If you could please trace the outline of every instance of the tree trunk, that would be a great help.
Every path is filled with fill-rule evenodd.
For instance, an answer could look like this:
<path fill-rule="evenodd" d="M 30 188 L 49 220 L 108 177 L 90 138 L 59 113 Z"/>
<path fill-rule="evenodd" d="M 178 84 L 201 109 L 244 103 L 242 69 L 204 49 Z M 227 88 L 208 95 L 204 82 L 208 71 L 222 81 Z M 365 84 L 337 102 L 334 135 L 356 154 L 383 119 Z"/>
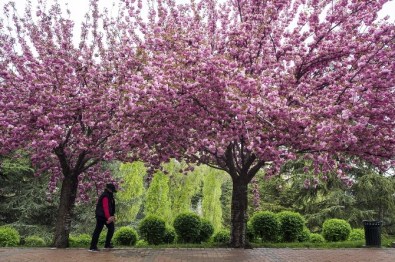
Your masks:
<path fill-rule="evenodd" d="M 68 243 L 71 224 L 72 212 L 75 202 L 78 185 L 78 175 L 73 173 L 65 176 L 62 182 L 62 184 L 59 207 L 56 222 L 55 234 L 54 239 L 53 246 L 60 248 L 64 248 L 68 247 Z"/>
<path fill-rule="evenodd" d="M 248 182 L 243 179 L 239 178 L 237 179 L 233 179 L 233 187 L 231 207 L 231 228 L 232 226 L 231 233 L 231 247 L 238 248 L 243 248 L 247 247 L 246 234 L 247 215 L 248 195 Z"/>

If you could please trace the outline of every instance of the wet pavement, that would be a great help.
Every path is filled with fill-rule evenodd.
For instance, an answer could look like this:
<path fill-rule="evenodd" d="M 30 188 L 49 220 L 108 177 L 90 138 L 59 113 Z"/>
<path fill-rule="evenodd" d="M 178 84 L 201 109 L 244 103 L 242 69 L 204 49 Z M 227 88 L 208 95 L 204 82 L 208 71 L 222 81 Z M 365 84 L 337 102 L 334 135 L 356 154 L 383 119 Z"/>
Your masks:
<path fill-rule="evenodd" d="M 76 248 L 68 249 L 34 248 L 0 248 L 0 262 L 7 262 L 41 261 L 46 262 L 63 262 L 76 261 L 80 262 L 121 261 L 136 262 L 138 261 L 163 262 L 205 261 L 251 261 L 274 262 L 305 262 L 312 261 L 329 262 L 356 261 L 360 262 L 364 261 L 369 262 L 395 262 L 395 248 L 358 248 L 336 249 L 325 249 L 277 248 L 234 249 L 226 248 L 186 248 L 180 249 L 174 248 L 158 249 L 138 248 L 116 249 L 108 251 L 103 249 L 99 252 L 90 252 L 86 249 L 80 249 Z"/>

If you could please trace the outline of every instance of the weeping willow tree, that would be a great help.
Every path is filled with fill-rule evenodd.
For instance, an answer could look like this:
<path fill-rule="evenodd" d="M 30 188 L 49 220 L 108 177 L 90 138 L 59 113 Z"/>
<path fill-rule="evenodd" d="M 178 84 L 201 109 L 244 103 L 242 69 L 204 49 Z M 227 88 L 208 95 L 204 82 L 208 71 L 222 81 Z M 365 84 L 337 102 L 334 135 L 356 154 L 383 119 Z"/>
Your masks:
<path fill-rule="evenodd" d="M 201 166 L 198 171 L 203 174 L 202 204 L 202 209 L 203 217 L 210 221 L 213 224 L 215 232 L 219 231 L 222 227 L 222 215 L 221 199 L 222 191 L 221 187 L 226 177 L 225 173 L 207 166 Z"/>
<path fill-rule="evenodd" d="M 156 172 L 154 176 L 147 191 L 145 202 L 145 207 L 144 211 L 146 216 L 149 215 L 153 215 L 158 216 L 164 219 L 167 223 L 171 223 L 172 219 L 171 204 L 169 194 L 169 177 L 161 172 Z"/>
<path fill-rule="evenodd" d="M 143 162 L 134 162 L 132 163 L 122 163 L 119 168 L 118 176 L 122 178 L 123 182 L 121 185 L 122 189 L 117 194 L 117 216 L 119 222 L 129 222 L 135 220 L 138 213 L 141 207 L 143 200 L 145 191 L 144 184 L 144 177 L 146 173 L 146 169 Z"/>
<path fill-rule="evenodd" d="M 165 165 L 165 170 L 167 171 L 170 178 L 169 185 L 171 189 L 170 200 L 171 198 L 172 222 L 178 214 L 185 212 L 191 211 L 191 204 L 192 198 L 195 194 L 199 192 L 202 179 L 199 171 L 197 170 L 192 171 L 185 174 L 179 171 L 186 169 L 186 165 L 174 160 L 169 163 Z"/>
<path fill-rule="evenodd" d="M 135 220 L 138 213 L 142 205 L 144 205 L 144 215 L 154 215 L 159 216 L 165 220 L 167 224 L 172 224 L 176 216 L 183 212 L 192 211 L 192 199 L 198 195 L 202 215 L 212 223 L 216 231 L 222 228 L 223 213 L 221 204 L 222 186 L 227 177 L 223 172 L 203 165 L 195 168 L 194 171 L 184 172 L 188 167 L 185 163 L 181 163 L 175 160 L 173 160 L 168 163 L 163 165 L 163 171 L 156 172 L 147 188 L 144 187 L 144 177 L 146 174 L 146 168 L 142 162 L 124 163 L 120 165 L 118 176 L 122 178 L 123 182 L 121 185 L 123 190 L 116 195 L 119 203 L 118 214 L 120 222 L 129 222 Z"/>

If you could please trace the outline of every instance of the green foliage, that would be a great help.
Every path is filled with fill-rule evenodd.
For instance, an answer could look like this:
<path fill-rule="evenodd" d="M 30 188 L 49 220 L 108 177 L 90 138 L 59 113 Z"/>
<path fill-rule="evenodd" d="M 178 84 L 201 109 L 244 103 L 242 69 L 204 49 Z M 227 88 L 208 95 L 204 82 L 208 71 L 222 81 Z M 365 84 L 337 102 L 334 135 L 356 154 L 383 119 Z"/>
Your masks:
<path fill-rule="evenodd" d="M 34 247 L 42 247 L 46 245 L 44 239 L 38 236 L 29 236 L 25 238 L 25 246 Z"/>
<path fill-rule="evenodd" d="M 348 240 L 353 241 L 364 240 L 365 238 L 365 236 L 364 229 L 352 229 L 348 238 Z"/>
<path fill-rule="evenodd" d="M 173 243 L 176 237 L 176 233 L 174 229 L 175 228 L 170 227 L 166 227 L 165 233 L 163 238 L 163 242 L 167 244 L 169 244 Z"/>
<path fill-rule="evenodd" d="M 310 240 L 308 240 L 312 243 L 324 243 L 325 241 L 324 237 L 320 234 L 316 233 L 311 233 L 310 236 Z"/>
<path fill-rule="evenodd" d="M 144 177 L 146 173 L 146 169 L 143 162 L 136 162 L 130 163 L 124 163 L 120 164 L 118 172 L 115 172 L 115 176 L 120 177 L 123 181 L 121 184 L 122 189 L 116 194 L 117 206 L 118 207 L 117 214 L 117 218 L 119 223 L 125 222 L 129 222 L 135 219 L 141 207 L 144 197 L 145 190 L 144 185 Z"/>
<path fill-rule="evenodd" d="M 136 230 L 130 227 L 120 227 L 114 234 L 114 242 L 120 245 L 128 246 L 132 246 L 136 244 L 138 236 Z"/>
<path fill-rule="evenodd" d="M 99 237 L 99 241 L 98 242 L 100 245 L 104 245 L 105 243 L 107 233 L 108 232 L 103 230 L 100 235 Z"/>
<path fill-rule="evenodd" d="M 164 237 L 166 229 L 165 221 L 161 218 L 153 215 L 145 217 L 140 223 L 139 228 L 140 237 L 146 241 L 151 245 L 156 245 L 160 244 L 164 241 Z"/>
<path fill-rule="evenodd" d="M 203 217 L 211 222 L 214 228 L 214 231 L 219 231 L 222 227 L 222 219 L 221 196 L 222 193 L 221 188 L 222 182 L 226 175 L 225 173 L 207 166 L 201 166 L 195 170 L 202 174 L 203 178 L 203 187 L 202 191 L 203 195 L 202 204 L 202 209 Z"/>
<path fill-rule="evenodd" d="M 395 220 L 395 181 L 394 177 L 387 177 L 377 173 L 372 170 L 368 169 L 368 170 L 365 169 L 362 176 L 357 180 L 353 188 L 355 192 L 356 197 L 360 206 L 365 209 L 370 209 L 374 211 L 374 215 L 370 217 L 365 217 L 357 222 L 365 219 L 372 220 L 378 220 L 386 222 L 385 224 L 394 224 Z"/>
<path fill-rule="evenodd" d="M 210 221 L 206 219 L 201 219 L 201 224 L 199 236 L 199 242 L 207 242 L 213 234 L 214 232 L 214 228 Z"/>
<path fill-rule="evenodd" d="M 91 236 L 87 234 L 81 234 L 77 235 L 71 235 L 69 238 L 69 246 L 72 247 L 88 247 L 90 244 L 91 240 Z"/>
<path fill-rule="evenodd" d="M 223 223 L 223 227 L 228 228 L 232 227 L 231 226 L 231 203 L 233 186 L 232 183 L 230 176 L 227 176 L 224 180 L 221 187 L 222 194 L 220 199 L 221 203 L 222 213 L 223 214 L 222 219 Z"/>
<path fill-rule="evenodd" d="M 303 216 L 298 213 L 289 211 L 284 211 L 277 214 L 280 224 L 280 232 L 282 241 L 287 242 L 293 242 L 298 240 L 298 236 L 302 233 L 304 227 L 305 221 L 303 217 Z"/>
<path fill-rule="evenodd" d="M 177 216 L 174 221 L 174 228 L 176 232 L 178 239 L 179 240 L 183 243 L 195 243 L 199 241 L 200 230 L 201 228 L 201 220 L 198 215 L 197 215 L 193 213 L 189 212 L 187 213 L 183 213 Z"/>
<path fill-rule="evenodd" d="M 173 160 L 163 166 L 168 173 L 169 178 L 170 176 L 169 185 L 171 189 L 169 196 L 170 197 L 172 218 L 170 222 L 167 220 L 168 224 L 172 224 L 175 218 L 181 213 L 190 212 L 192 203 L 192 197 L 200 195 L 202 177 L 200 172 L 197 168 L 192 172 L 188 172 L 186 175 L 179 171 L 187 167 L 186 163 L 181 163 L 175 160 Z"/>
<path fill-rule="evenodd" d="M 340 219 L 329 219 L 324 222 L 323 227 L 323 237 L 328 241 L 336 242 L 339 241 L 346 241 L 351 231 L 351 227 L 349 223 L 347 221 Z"/>
<path fill-rule="evenodd" d="M 276 216 L 273 212 L 267 211 L 262 211 L 254 214 L 251 219 L 251 224 L 256 235 L 261 238 L 262 242 L 267 241 L 276 241 L 278 237 L 279 229 L 280 224 Z"/>
<path fill-rule="evenodd" d="M 28 154 L 21 151 L 7 158 L 0 158 L 0 224 L 11 224 L 19 231 L 22 236 L 35 235 L 41 232 L 48 232 L 53 228 L 54 224 L 57 207 L 57 200 L 47 199 L 47 188 L 49 176 L 43 173 L 38 177 L 34 177 L 34 171 L 31 165 Z M 57 199 L 55 195 L 53 199 Z"/>
<path fill-rule="evenodd" d="M 17 230 L 9 226 L 3 226 L 1 227 L 0 228 L 0 247 L 7 247 L 18 246 L 20 242 L 20 236 Z"/>
<path fill-rule="evenodd" d="M 303 230 L 298 237 L 298 241 L 301 242 L 309 242 L 310 240 L 310 234 L 311 234 L 310 230 L 306 227 L 304 227 Z"/>
<path fill-rule="evenodd" d="M 248 221 L 247 223 L 246 234 L 246 238 L 247 238 L 249 242 L 254 242 L 256 239 L 256 235 L 252 224 L 251 221 Z"/>
<path fill-rule="evenodd" d="M 146 247 L 150 245 L 144 240 L 141 239 L 137 241 L 135 246 L 138 247 Z"/>
<path fill-rule="evenodd" d="M 155 173 L 155 174 L 147 191 L 145 202 L 145 212 L 146 216 L 154 215 L 163 218 L 165 222 L 170 223 L 172 219 L 171 210 L 171 204 L 169 196 L 169 178 L 161 172 Z"/>
<path fill-rule="evenodd" d="M 214 235 L 213 239 L 214 243 L 227 244 L 230 242 L 230 232 L 227 230 L 221 230 L 215 234 Z"/>
<path fill-rule="evenodd" d="M 378 218 L 373 219 L 375 214 L 381 213 L 384 218 L 386 226 L 395 224 L 395 212 L 391 205 L 395 203 L 395 199 L 391 184 L 394 185 L 395 179 L 391 178 L 381 179 L 386 181 L 384 197 L 373 190 L 380 190 L 381 184 L 375 187 L 376 183 L 371 183 L 372 186 L 361 187 L 359 181 L 365 175 L 375 171 L 368 167 L 362 169 L 363 164 L 350 174 L 356 181 L 353 187 L 349 188 L 342 183 L 335 174 L 326 174 L 325 182 L 318 176 L 313 176 L 310 172 L 306 172 L 306 167 L 309 171 L 312 167 L 312 163 L 303 159 L 299 159 L 287 163 L 283 166 L 279 175 L 269 179 L 260 179 L 261 204 L 261 208 L 265 210 L 276 212 L 284 210 L 292 210 L 303 214 L 307 222 L 308 227 L 314 231 L 320 231 L 325 220 L 335 217 L 347 220 L 355 227 L 359 227 L 362 220 L 383 220 Z M 314 179 L 321 180 L 316 187 L 304 188 L 303 185 L 306 179 L 310 180 L 314 183 Z M 378 200 L 376 202 L 376 196 L 380 196 Z M 379 207 L 381 202 L 382 208 Z M 393 230 L 395 234 L 395 226 Z"/>

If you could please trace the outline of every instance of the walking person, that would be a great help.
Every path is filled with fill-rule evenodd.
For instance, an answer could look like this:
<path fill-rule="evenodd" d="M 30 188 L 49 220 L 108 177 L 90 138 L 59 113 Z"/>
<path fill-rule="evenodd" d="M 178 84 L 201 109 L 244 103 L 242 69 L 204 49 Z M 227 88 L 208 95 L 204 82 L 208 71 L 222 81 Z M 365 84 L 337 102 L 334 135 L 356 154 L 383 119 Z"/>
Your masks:
<path fill-rule="evenodd" d="M 114 221 L 115 223 L 115 202 L 113 194 L 117 192 L 116 188 L 115 188 L 114 184 L 107 184 L 105 190 L 100 196 L 97 203 L 95 212 L 96 218 L 96 226 L 92 236 L 92 238 L 89 251 L 95 252 L 100 250 L 97 247 L 100 234 L 104 226 L 106 226 L 108 230 L 105 243 L 105 248 L 113 248 L 111 241 L 115 228 Z"/>

